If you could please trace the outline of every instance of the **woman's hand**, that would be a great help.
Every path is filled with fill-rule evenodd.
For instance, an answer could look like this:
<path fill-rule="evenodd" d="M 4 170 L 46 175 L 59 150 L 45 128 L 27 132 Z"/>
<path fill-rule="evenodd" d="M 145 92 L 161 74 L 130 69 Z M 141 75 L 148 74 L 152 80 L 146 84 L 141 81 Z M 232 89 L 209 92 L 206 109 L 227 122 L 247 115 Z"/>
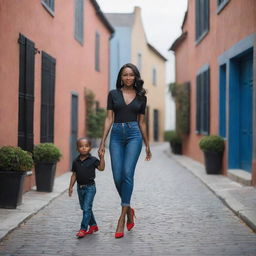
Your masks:
<path fill-rule="evenodd" d="M 148 146 L 146 146 L 146 156 L 145 160 L 148 161 L 151 159 L 152 155 L 150 149 L 150 147 Z"/>
<path fill-rule="evenodd" d="M 104 144 L 100 144 L 100 146 L 98 150 L 98 154 L 99 158 L 100 156 L 104 156 L 105 152 L 105 145 Z"/>

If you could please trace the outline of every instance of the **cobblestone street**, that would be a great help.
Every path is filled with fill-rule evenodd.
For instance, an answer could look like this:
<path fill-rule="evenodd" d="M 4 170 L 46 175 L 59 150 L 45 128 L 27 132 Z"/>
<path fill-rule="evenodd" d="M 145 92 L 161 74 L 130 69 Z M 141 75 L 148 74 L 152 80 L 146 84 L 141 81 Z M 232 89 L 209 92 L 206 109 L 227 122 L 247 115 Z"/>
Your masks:
<path fill-rule="evenodd" d="M 143 149 L 136 171 L 135 184 L 132 202 L 136 216 L 134 229 L 129 232 L 125 229 L 125 236 L 121 239 L 115 239 L 114 234 L 117 221 L 120 211 L 120 203 L 113 182 L 108 153 L 106 155 L 106 171 L 97 173 L 96 183 L 98 188 L 94 203 L 94 213 L 99 226 L 99 232 L 89 235 L 82 239 L 76 239 L 75 235 L 79 227 L 82 213 L 79 207 L 76 192 L 71 198 L 65 193 L 8 235 L 0 244 L 0 256 L 23 256 L 60 255 L 64 256 L 93 255 L 190 255 L 195 256 L 199 255 L 234 256 L 256 255 L 256 235 L 230 210 L 196 177 L 164 153 L 167 144 L 152 146 L 153 159 L 149 162 L 144 161 L 145 153 Z"/>

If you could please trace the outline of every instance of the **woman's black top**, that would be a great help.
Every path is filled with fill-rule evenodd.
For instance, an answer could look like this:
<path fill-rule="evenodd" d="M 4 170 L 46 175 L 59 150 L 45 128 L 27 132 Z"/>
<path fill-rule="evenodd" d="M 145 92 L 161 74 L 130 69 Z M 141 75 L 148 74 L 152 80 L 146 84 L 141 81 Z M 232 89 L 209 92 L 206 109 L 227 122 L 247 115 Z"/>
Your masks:
<path fill-rule="evenodd" d="M 138 115 L 141 114 L 145 114 L 145 111 L 147 100 L 146 96 L 140 96 L 136 94 L 135 98 L 128 104 L 126 104 L 123 95 L 122 91 L 119 89 L 114 89 L 116 90 L 111 90 L 108 95 L 107 109 L 109 110 L 113 110 L 115 115 L 114 116 L 114 122 L 117 123 L 121 123 L 137 121 L 138 119 Z"/>

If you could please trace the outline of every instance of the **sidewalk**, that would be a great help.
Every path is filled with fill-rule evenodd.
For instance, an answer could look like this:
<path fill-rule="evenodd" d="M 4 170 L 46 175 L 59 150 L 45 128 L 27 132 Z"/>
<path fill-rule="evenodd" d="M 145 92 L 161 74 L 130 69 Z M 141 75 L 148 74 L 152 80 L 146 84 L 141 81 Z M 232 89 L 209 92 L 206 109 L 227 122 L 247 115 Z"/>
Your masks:
<path fill-rule="evenodd" d="M 204 165 L 188 157 L 181 155 L 176 155 L 172 154 L 168 146 L 164 151 L 168 156 L 172 158 L 177 162 L 190 171 L 204 183 L 215 195 L 223 201 L 225 205 L 229 208 L 238 216 L 256 233 L 256 189 L 251 186 L 244 186 L 238 183 L 233 181 L 227 177 L 222 175 L 207 175 L 205 169 Z"/>
<path fill-rule="evenodd" d="M 256 188 L 243 186 L 237 183 L 222 175 L 206 175 L 203 165 L 185 156 L 176 155 L 170 154 L 169 144 L 166 143 L 161 145 L 160 150 L 190 171 L 196 176 L 218 197 L 234 212 L 242 219 L 256 232 Z M 67 173 L 55 179 L 54 187 L 54 191 L 50 193 L 44 192 L 38 192 L 34 186 L 31 190 L 23 195 L 22 204 L 15 209 L 0 209 L 0 241 L 10 232 L 39 211 L 49 204 L 49 203 L 62 194 L 67 190 L 71 173 Z"/>

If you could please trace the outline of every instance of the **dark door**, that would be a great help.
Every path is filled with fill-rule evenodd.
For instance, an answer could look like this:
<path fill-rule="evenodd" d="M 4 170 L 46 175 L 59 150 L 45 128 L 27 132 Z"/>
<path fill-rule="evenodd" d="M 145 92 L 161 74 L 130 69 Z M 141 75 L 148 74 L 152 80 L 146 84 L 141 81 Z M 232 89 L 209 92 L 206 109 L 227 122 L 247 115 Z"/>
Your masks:
<path fill-rule="evenodd" d="M 239 80 L 240 86 L 240 124 L 239 128 L 240 150 L 240 168 L 251 172 L 252 164 L 252 110 L 253 106 L 252 102 L 253 90 L 253 62 L 252 53 L 240 59 L 239 66 L 240 82 Z"/>
<path fill-rule="evenodd" d="M 153 123 L 154 133 L 153 131 L 154 137 L 154 141 L 158 141 L 159 137 L 159 111 L 155 109 L 154 110 L 153 114 L 154 116 Z"/>
<path fill-rule="evenodd" d="M 35 44 L 24 36 L 20 34 L 18 42 L 20 46 L 19 75 L 19 109 L 18 113 L 19 117 L 18 124 L 18 146 L 25 150 L 32 152 L 33 148 L 34 140 L 33 128 L 34 120 L 33 122 L 34 110 L 34 78 L 35 48 Z"/>
<path fill-rule="evenodd" d="M 78 95 L 73 93 L 72 92 L 71 105 L 71 164 L 72 162 L 78 154 L 76 148 L 76 144 L 78 133 Z"/>
<path fill-rule="evenodd" d="M 41 128 L 40 141 L 43 142 L 54 142 L 54 112 L 55 92 L 55 69 L 56 63 L 55 59 L 51 57 L 51 56 L 44 52 L 42 52 L 42 72 L 41 95 Z"/>

